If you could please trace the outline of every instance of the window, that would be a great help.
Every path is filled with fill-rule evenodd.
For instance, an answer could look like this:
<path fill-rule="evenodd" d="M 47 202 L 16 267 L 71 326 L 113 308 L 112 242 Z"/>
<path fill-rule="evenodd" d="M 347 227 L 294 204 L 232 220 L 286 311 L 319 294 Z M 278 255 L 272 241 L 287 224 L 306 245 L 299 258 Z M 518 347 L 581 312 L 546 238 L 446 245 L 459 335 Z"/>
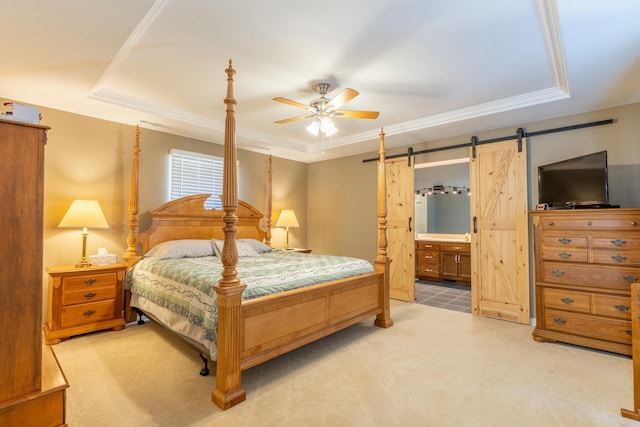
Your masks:
<path fill-rule="evenodd" d="M 223 170 L 223 158 L 175 149 L 170 149 L 171 165 L 171 172 L 170 195 L 171 200 L 186 196 L 207 193 L 213 194 L 205 203 L 205 208 L 210 209 L 212 208 L 221 209 L 222 207 L 220 196 L 222 192 Z"/>

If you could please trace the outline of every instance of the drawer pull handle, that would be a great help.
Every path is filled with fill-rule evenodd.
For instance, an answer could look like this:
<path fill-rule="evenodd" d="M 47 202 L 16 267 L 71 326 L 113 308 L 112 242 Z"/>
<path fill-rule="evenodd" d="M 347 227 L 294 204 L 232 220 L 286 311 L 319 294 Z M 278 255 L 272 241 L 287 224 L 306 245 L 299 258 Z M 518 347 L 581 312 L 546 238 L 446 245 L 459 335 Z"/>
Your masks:
<path fill-rule="evenodd" d="M 91 292 L 88 293 L 83 296 L 88 300 L 89 300 L 95 297 L 98 294 Z"/>
<path fill-rule="evenodd" d="M 618 247 L 621 247 L 627 244 L 627 241 L 616 239 L 611 241 L 612 244 Z"/>
<path fill-rule="evenodd" d="M 561 326 L 563 326 L 565 325 L 567 321 L 561 318 L 554 318 L 553 321 L 557 324 Z"/>
<path fill-rule="evenodd" d="M 573 299 L 566 297 L 562 298 L 561 299 L 561 300 L 564 304 L 569 305 L 573 304 L 575 301 Z"/>
<path fill-rule="evenodd" d="M 619 255 L 615 255 L 615 256 L 610 257 L 617 262 L 622 263 L 620 262 L 624 262 L 627 258 L 627 257 Z"/>
<path fill-rule="evenodd" d="M 631 221 L 630 224 L 632 226 L 637 226 L 638 223 L 635 221 Z"/>
<path fill-rule="evenodd" d="M 92 278 L 90 279 L 88 279 L 83 282 L 87 285 L 92 285 L 96 283 L 96 279 Z"/>
<path fill-rule="evenodd" d="M 425 271 L 427 272 L 431 272 L 434 270 L 432 269 L 426 268 Z"/>
<path fill-rule="evenodd" d="M 425 258 L 427 259 L 431 259 L 434 257 L 430 255 L 425 255 Z"/>
<path fill-rule="evenodd" d="M 562 238 L 558 239 L 559 242 L 563 244 L 567 244 L 571 243 L 572 239 L 565 238 Z"/>
<path fill-rule="evenodd" d="M 587 224 L 589 226 L 593 225 L 592 224 L 592 221 L 588 221 Z"/>
<path fill-rule="evenodd" d="M 560 258 L 567 259 L 571 258 L 572 254 L 570 253 L 563 252 L 558 254 Z"/>
<path fill-rule="evenodd" d="M 630 307 L 620 304 L 619 305 L 615 305 L 614 308 L 619 311 L 625 313 L 629 311 Z"/>
<path fill-rule="evenodd" d="M 630 336 L 632 336 L 632 331 L 631 329 L 627 329 L 626 331 L 625 329 L 625 333 Z"/>
<path fill-rule="evenodd" d="M 564 275 L 564 272 L 559 270 L 553 270 L 552 273 L 554 275 L 557 277 L 560 277 Z"/>
<path fill-rule="evenodd" d="M 625 281 L 628 283 L 634 283 L 638 281 L 638 278 L 630 275 L 628 276 L 624 276 L 623 279 Z"/>
<path fill-rule="evenodd" d="M 548 222 L 549 227 L 550 226 L 554 226 L 555 225 L 553 221 L 549 221 L 551 222 Z"/>
<path fill-rule="evenodd" d="M 86 317 L 89 317 L 96 313 L 95 310 L 87 310 L 89 311 L 86 311 L 82 314 Z"/>

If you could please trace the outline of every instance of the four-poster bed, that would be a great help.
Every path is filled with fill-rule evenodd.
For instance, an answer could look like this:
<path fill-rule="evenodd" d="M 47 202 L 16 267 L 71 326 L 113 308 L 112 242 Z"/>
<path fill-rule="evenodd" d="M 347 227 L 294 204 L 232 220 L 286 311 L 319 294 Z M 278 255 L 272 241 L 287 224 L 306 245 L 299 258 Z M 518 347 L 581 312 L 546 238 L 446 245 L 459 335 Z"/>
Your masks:
<path fill-rule="evenodd" d="M 203 306 L 195 311 L 206 311 L 215 304 L 216 316 L 214 346 L 207 349 L 212 360 L 216 360 L 216 387 L 212 394 L 212 401 L 223 410 L 244 401 L 246 396 L 241 381 L 241 372 L 251 367 L 371 317 L 375 316 L 374 325 L 385 328 L 393 325 L 390 313 L 388 273 L 390 261 L 387 256 L 384 133 L 380 133 L 380 159 L 378 165 L 378 249 L 373 265 L 367 262 L 369 271 L 360 270 L 335 278 L 326 277 L 320 284 L 298 283 L 294 289 L 256 296 L 250 269 L 253 262 L 260 262 L 256 252 L 265 251 L 258 256 L 287 257 L 295 264 L 305 264 L 304 259 L 327 261 L 320 256 L 270 250 L 271 184 L 271 162 L 269 158 L 267 185 L 267 203 L 265 215 L 237 198 L 237 184 L 233 79 L 235 71 L 228 61 L 226 108 L 222 210 L 204 210 L 203 203 L 209 195 L 198 195 L 172 201 L 150 211 L 151 225 L 147 231 L 138 234 L 138 196 L 139 130 L 136 131 L 130 191 L 127 251 L 123 257 L 128 264 L 128 277 L 141 270 L 143 275 L 152 276 L 151 267 L 146 272 L 142 268 L 144 254 L 163 245 L 202 243 L 214 239 L 213 250 L 218 250 L 217 259 L 220 269 L 215 278 L 213 304 L 203 289 L 198 298 Z M 146 315 L 145 295 L 127 292 L 125 300 L 130 321 L 130 306 L 141 306 Z M 276 288 L 280 286 L 280 277 L 263 277 Z M 335 256 L 350 264 L 354 260 Z M 177 265 L 178 260 L 169 258 L 168 262 Z M 204 288 L 212 287 L 194 279 Z"/>

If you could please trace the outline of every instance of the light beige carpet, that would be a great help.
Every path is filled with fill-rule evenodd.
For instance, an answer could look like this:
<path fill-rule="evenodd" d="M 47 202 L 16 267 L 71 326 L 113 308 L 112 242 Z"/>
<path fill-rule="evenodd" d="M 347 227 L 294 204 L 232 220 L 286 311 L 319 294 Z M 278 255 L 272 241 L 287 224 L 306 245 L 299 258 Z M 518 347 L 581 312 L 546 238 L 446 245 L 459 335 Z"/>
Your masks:
<path fill-rule="evenodd" d="M 215 379 L 197 375 L 202 365 L 196 351 L 156 324 L 130 325 L 123 331 L 106 331 L 77 337 L 53 346 L 70 384 L 67 396 L 67 420 L 71 427 L 114 426 L 498 426 L 638 426 L 635 422 L 620 416 L 620 407 L 634 408 L 631 358 L 561 344 L 537 343 L 531 337 L 532 327 L 422 305 L 393 302 L 391 313 L 396 325 L 386 330 L 372 326 L 372 321 L 364 322 L 247 371 L 242 376 L 248 400 L 223 412 L 210 401 Z"/>

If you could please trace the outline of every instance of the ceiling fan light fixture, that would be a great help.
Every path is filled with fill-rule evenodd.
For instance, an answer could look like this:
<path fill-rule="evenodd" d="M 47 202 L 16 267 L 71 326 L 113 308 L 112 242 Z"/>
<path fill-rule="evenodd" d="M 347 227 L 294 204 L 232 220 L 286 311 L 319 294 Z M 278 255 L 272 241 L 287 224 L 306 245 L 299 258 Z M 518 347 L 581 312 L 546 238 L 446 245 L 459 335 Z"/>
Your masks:
<path fill-rule="evenodd" d="M 313 135 L 316 136 L 318 135 L 320 129 L 320 125 L 317 120 L 313 120 L 306 128 L 307 131 Z"/>
<path fill-rule="evenodd" d="M 338 130 L 333 123 L 330 117 L 325 116 L 320 119 L 320 129 L 325 135 L 326 136 L 331 136 L 337 132 Z"/>

